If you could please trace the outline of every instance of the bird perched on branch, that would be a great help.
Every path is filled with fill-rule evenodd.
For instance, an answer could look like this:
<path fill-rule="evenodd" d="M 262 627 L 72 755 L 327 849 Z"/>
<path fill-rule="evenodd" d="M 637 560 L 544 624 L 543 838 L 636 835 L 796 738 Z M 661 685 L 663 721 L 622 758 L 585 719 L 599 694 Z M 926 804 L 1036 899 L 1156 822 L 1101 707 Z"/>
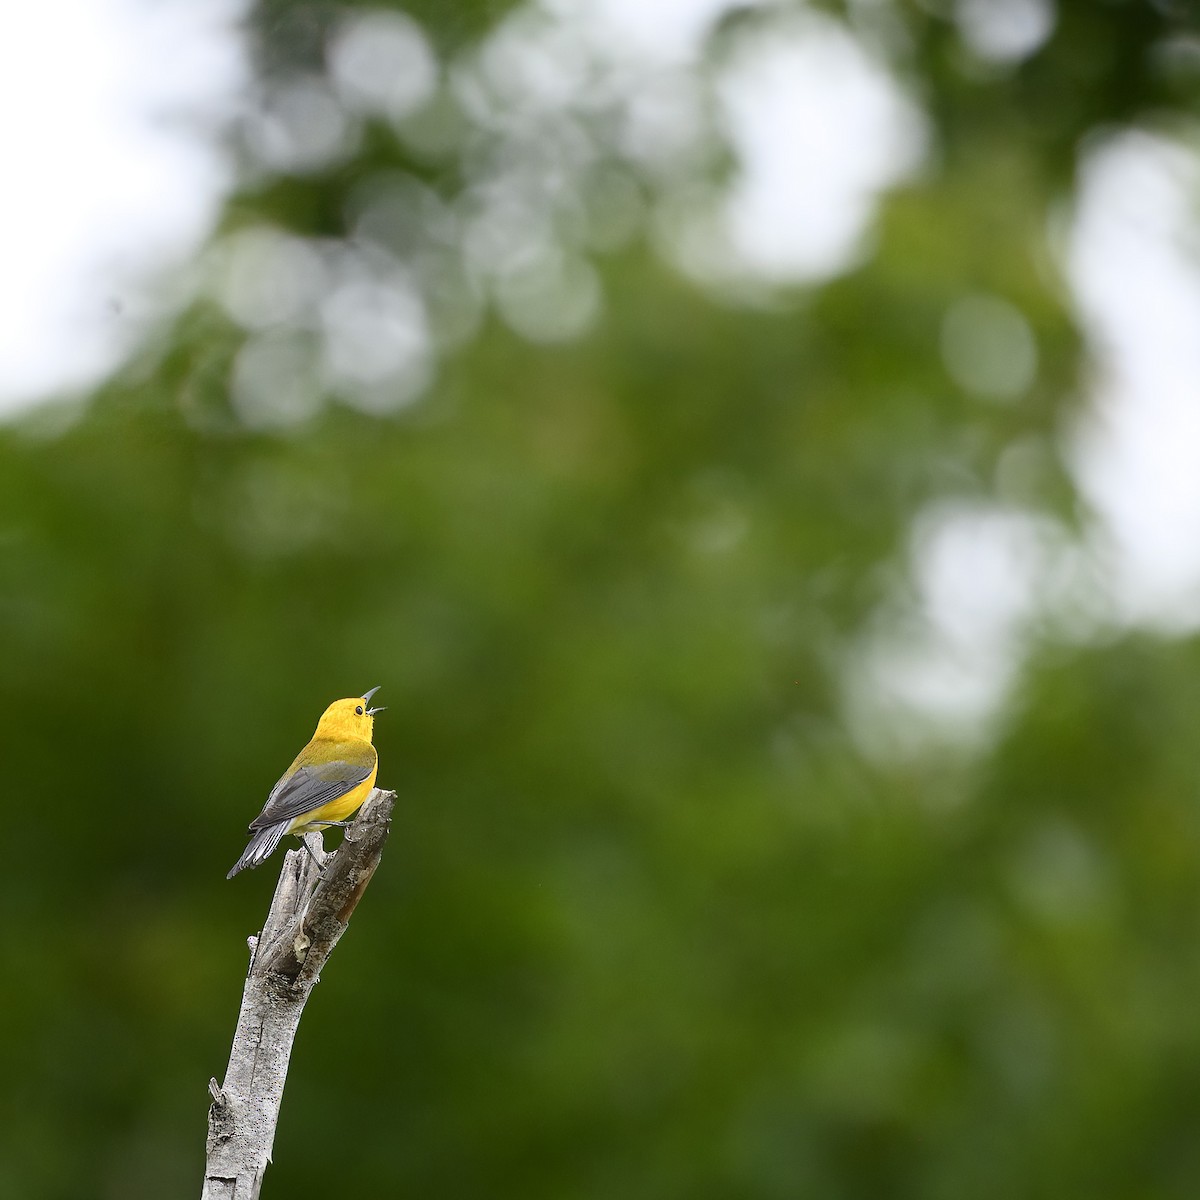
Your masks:
<path fill-rule="evenodd" d="M 261 813 L 250 824 L 251 840 L 226 878 L 231 878 L 243 869 L 257 867 L 272 853 L 284 835 L 303 833 L 345 823 L 371 793 L 377 773 L 377 754 L 372 742 L 373 716 L 384 709 L 366 707 L 379 687 L 374 687 L 360 698 L 354 697 L 333 701 L 321 716 L 314 735 L 273 788 Z"/>

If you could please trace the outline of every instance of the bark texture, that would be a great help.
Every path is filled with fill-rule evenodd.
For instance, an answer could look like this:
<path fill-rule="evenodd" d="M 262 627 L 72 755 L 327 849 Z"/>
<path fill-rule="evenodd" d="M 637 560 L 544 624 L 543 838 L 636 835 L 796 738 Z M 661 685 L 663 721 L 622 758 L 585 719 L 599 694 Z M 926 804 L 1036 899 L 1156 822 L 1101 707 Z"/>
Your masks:
<path fill-rule="evenodd" d="M 303 1008 L 326 960 L 339 939 L 378 864 L 388 833 L 395 793 L 376 789 L 372 792 L 345 833 L 342 845 L 331 855 L 323 854 L 320 834 L 305 835 L 305 847 L 287 853 L 264 926 L 259 936 L 249 938 L 250 962 L 225 1082 L 210 1081 L 209 1126 L 203 1200 L 256 1200 L 270 1157 L 291 1050 Z"/>

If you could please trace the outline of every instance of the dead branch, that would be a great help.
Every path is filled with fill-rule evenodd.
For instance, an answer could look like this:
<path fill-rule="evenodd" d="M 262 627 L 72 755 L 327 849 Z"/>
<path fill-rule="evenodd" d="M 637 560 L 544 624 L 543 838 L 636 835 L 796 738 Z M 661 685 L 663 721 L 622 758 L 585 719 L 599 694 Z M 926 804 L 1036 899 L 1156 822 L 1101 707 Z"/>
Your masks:
<path fill-rule="evenodd" d="M 336 852 L 327 856 L 321 850 L 321 834 L 305 835 L 306 847 L 286 854 L 270 909 L 260 935 L 249 938 L 250 964 L 224 1084 L 210 1080 L 211 1103 L 203 1200 L 256 1200 L 270 1157 L 291 1050 L 302 1011 L 321 970 L 348 923 L 377 866 L 387 837 L 396 793 L 375 788 L 361 808 Z"/>

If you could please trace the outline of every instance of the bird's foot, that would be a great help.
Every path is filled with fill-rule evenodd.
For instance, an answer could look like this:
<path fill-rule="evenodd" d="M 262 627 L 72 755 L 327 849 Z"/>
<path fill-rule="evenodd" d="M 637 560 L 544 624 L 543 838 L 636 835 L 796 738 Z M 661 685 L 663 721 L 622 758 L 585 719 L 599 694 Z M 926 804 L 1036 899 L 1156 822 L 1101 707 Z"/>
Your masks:
<path fill-rule="evenodd" d="M 324 871 L 324 865 L 330 856 L 324 853 L 322 836 L 318 830 L 300 836 L 301 843 L 319 872 L 323 877 Z"/>

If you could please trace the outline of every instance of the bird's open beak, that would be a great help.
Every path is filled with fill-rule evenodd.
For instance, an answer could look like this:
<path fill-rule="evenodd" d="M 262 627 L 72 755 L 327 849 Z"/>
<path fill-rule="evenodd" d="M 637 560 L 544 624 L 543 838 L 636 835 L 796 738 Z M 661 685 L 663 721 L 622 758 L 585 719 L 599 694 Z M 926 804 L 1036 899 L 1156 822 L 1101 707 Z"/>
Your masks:
<path fill-rule="evenodd" d="M 362 698 L 365 702 L 369 702 L 373 695 L 379 690 L 382 685 L 378 685 L 364 694 Z M 386 706 L 368 708 L 366 711 L 368 715 L 373 715 L 386 709 Z"/>

